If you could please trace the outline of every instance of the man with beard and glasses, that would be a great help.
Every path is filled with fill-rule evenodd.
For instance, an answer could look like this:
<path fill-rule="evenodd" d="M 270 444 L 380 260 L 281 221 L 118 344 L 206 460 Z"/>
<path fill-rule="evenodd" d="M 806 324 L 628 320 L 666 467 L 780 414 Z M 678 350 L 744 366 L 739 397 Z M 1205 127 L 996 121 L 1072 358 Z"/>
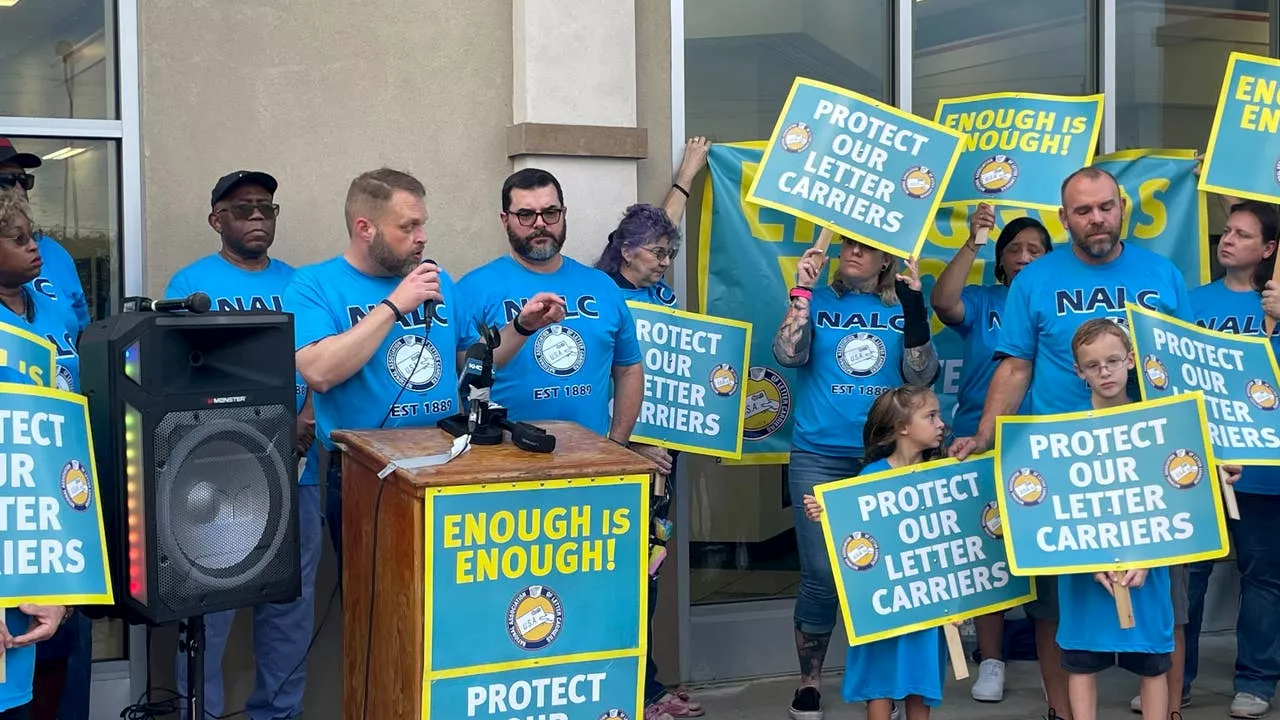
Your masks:
<path fill-rule="evenodd" d="M 1071 174 L 1062 184 L 1059 217 L 1071 236 L 1071 251 L 1049 253 L 1021 271 L 1010 287 L 995 356 L 999 363 L 992 378 L 976 435 L 956 439 L 949 452 L 960 460 L 993 447 L 996 417 L 1015 414 L 1029 390 L 1031 415 L 1044 415 L 1079 411 L 1090 407 L 1090 390 L 1075 372 L 1071 343 L 1075 332 L 1088 319 L 1105 317 L 1125 326 L 1125 302 L 1192 322 L 1193 314 L 1183 276 L 1170 261 L 1138 245 L 1119 241 L 1126 206 L 1114 177 L 1102 169 L 1086 167 Z M 1025 610 L 1035 620 L 1037 652 L 1049 706 L 1048 718 L 1071 719 L 1067 676 L 1057 642 L 1058 598 L 1056 577 L 1036 577 L 1037 597 Z M 1175 619 L 1186 617 L 1185 582 L 1181 605 L 1175 600 Z"/>
<path fill-rule="evenodd" d="M 517 353 L 504 372 L 495 373 L 492 399 L 508 408 L 509 417 L 519 421 L 564 420 L 575 422 L 626 447 L 643 401 L 644 378 L 634 320 L 619 287 L 606 273 L 561 255 L 566 235 L 566 210 L 562 189 L 556 177 L 543 170 L 528 167 L 509 176 L 502 186 L 500 218 L 510 243 L 510 252 L 467 274 L 458 284 L 474 316 L 492 324 L 512 321 L 525 299 L 540 290 L 550 290 L 565 299 L 565 318 L 537 333 L 521 321 L 524 334 L 534 336 L 529 346 Z M 662 448 L 635 446 L 638 450 L 669 469 L 669 456 Z"/>
<path fill-rule="evenodd" d="M 211 298 L 213 312 L 283 311 L 282 297 L 294 273 L 294 267 L 268 255 L 274 241 L 280 207 L 274 200 L 278 180 L 265 172 L 240 170 L 219 178 L 212 191 L 208 224 L 221 237 L 219 250 L 175 272 L 166 289 L 165 298 L 179 299 L 201 291 Z M 305 682 L 305 658 L 313 627 L 313 600 L 322 536 L 314 426 L 306 386 L 299 376 L 296 380 L 298 420 L 295 430 L 295 462 L 302 458 L 297 501 L 301 563 L 301 597 L 291 602 L 262 604 L 252 608 L 256 682 L 245 709 L 250 720 L 295 717 L 301 713 Z M 206 649 L 208 657 L 205 668 L 206 711 L 213 716 L 223 715 L 222 659 L 236 611 L 226 611 L 206 616 Z M 179 652 L 176 665 L 178 687 L 186 688 L 187 665 L 185 653 Z"/>
<path fill-rule="evenodd" d="M 462 355 L 480 336 L 465 309 L 467 302 L 444 269 L 424 259 L 427 215 L 424 186 L 412 175 L 383 167 L 353 179 L 344 206 L 350 247 L 338 257 L 298 270 L 285 295 L 285 307 L 294 314 L 297 369 L 312 390 L 318 437 L 328 454 L 325 516 L 341 568 L 341 463 L 329 435 L 336 429 L 367 429 L 434 425 L 439 419 L 459 413 L 457 379 Z M 529 299 L 516 308 L 509 320 L 499 323 L 502 344 L 494 351 L 495 365 L 501 367 L 519 351 L 527 334 L 564 318 L 564 302 L 551 293 L 531 293 Z M 427 302 L 435 302 L 427 315 Z"/>

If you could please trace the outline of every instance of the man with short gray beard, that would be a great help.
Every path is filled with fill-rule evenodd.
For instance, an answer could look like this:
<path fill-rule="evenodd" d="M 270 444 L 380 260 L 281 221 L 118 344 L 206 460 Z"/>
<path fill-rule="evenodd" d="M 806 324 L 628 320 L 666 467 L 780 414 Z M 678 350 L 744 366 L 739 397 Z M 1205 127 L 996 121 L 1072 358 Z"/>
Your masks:
<path fill-rule="evenodd" d="M 1016 414 L 1025 394 L 1030 391 L 1030 415 L 1049 415 L 1090 409 L 1090 387 L 1076 374 L 1071 343 L 1076 330 L 1088 319 L 1104 317 L 1126 326 L 1125 302 L 1192 322 L 1194 318 L 1184 278 L 1172 262 L 1136 244 L 1120 240 L 1126 205 L 1114 176 L 1101 169 L 1086 167 L 1071 174 L 1062 184 L 1059 218 L 1071 236 L 1071 250 L 1049 253 L 1024 269 L 1010 286 L 996 352 L 999 363 L 992 379 L 976 436 L 956 439 L 949 452 L 960 459 L 993 448 L 996 417 Z M 1037 599 L 1025 607 L 1027 614 L 1035 620 L 1037 653 L 1049 707 L 1048 719 L 1071 720 L 1067 672 L 1063 667 L 1058 632 L 1058 604 L 1056 576 L 1036 577 Z M 1175 622 L 1185 622 L 1175 606 Z M 1186 613 L 1184 588 L 1181 613 Z M 1101 372 L 1118 372 L 1113 366 Z"/>
<path fill-rule="evenodd" d="M 541 290 L 554 292 L 565 300 L 565 318 L 536 333 L 521 320 L 515 329 L 533 337 L 502 372 L 496 372 L 491 398 L 508 409 L 509 418 L 519 421 L 569 420 L 627 446 L 643 400 L 644 377 L 633 317 L 618 286 L 607 274 L 560 254 L 566 237 L 567 211 L 561 186 L 554 176 L 543 170 L 528 168 L 510 175 L 502 187 L 500 218 L 510 243 L 510 252 L 463 276 L 457 285 L 474 317 L 492 325 L 511 322 L 526 298 Z"/>

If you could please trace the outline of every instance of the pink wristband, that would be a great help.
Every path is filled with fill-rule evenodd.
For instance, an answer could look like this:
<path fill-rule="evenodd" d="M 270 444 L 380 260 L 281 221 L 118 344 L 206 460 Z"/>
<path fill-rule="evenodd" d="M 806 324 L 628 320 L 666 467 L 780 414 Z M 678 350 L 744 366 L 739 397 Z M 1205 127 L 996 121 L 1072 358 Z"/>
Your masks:
<path fill-rule="evenodd" d="M 802 297 L 808 300 L 812 300 L 812 289 L 796 286 L 790 290 L 790 298 Z"/>

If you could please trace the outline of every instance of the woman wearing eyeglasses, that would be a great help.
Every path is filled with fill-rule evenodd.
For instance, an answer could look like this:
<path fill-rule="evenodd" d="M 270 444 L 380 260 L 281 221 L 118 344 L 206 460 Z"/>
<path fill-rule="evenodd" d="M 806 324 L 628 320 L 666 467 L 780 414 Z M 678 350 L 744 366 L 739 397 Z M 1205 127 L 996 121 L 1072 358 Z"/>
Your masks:
<path fill-rule="evenodd" d="M 11 187 L 0 190 L 0 322 L 43 336 L 66 332 L 65 321 L 50 298 L 32 290 L 29 283 L 39 276 L 43 263 L 32 231 L 31 210 L 23 194 Z M 50 639 L 61 624 L 73 615 L 70 607 L 23 604 L 16 609 L 7 609 L 0 624 L 0 651 L 6 670 L 6 681 L 0 684 L 0 720 L 25 720 L 30 717 L 36 649 L 35 643 Z M 72 345 L 64 359 L 62 342 L 59 346 L 58 368 L 60 378 L 64 372 L 70 377 L 70 391 L 78 390 L 78 358 Z M 0 382 L 15 382 L 22 380 L 10 368 L 0 368 Z"/>
<path fill-rule="evenodd" d="M 689 187 L 698 173 L 705 165 L 710 142 L 701 136 L 689 139 L 675 180 L 662 208 L 638 203 L 627 208 L 616 229 L 609 234 L 608 242 L 595 267 L 607 273 L 621 289 L 626 300 L 670 307 L 677 306 L 677 297 L 663 277 L 679 252 L 680 234 L 675 224 L 684 212 Z M 652 624 L 657 598 L 657 579 L 661 564 L 659 560 L 651 564 L 649 588 L 649 650 L 645 678 L 645 720 L 668 720 L 679 717 L 696 717 L 705 714 L 704 709 L 683 690 L 669 692 L 657 679 L 657 667 L 653 659 Z M 668 519 L 670 503 L 674 495 L 674 483 L 665 482 L 665 495 L 655 497 L 652 512 L 651 541 L 660 545 L 670 541 L 672 527 Z M 674 475 L 675 455 L 661 448 L 633 444 L 631 448 L 649 457 L 660 456 L 672 464 L 669 477 Z"/>

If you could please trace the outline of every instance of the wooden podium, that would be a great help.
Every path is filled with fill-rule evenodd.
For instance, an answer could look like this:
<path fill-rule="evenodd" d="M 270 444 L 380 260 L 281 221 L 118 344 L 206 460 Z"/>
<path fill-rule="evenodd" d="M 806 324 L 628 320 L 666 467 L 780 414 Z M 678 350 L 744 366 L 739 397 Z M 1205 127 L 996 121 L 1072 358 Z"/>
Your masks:
<path fill-rule="evenodd" d="M 436 428 L 334 432 L 333 439 L 342 450 L 344 719 L 408 720 L 465 718 L 468 701 L 476 717 L 580 717 L 593 710 L 592 719 L 615 707 L 638 719 L 645 652 L 650 481 L 657 468 L 652 462 L 572 422 L 535 423 L 557 437 L 556 450 L 549 455 L 521 451 L 506 440 L 499 446 L 476 446 L 447 464 L 409 469 L 414 459 L 448 452 L 454 439 Z M 520 680 L 538 671 L 558 678 L 562 670 L 594 679 L 566 684 L 554 696 L 561 706 L 536 708 L 524 701 L 530 687 L 550 687 L 545 680 Z M 567 699 L 584 698 L 578 707 L 563 707 Z"/>

